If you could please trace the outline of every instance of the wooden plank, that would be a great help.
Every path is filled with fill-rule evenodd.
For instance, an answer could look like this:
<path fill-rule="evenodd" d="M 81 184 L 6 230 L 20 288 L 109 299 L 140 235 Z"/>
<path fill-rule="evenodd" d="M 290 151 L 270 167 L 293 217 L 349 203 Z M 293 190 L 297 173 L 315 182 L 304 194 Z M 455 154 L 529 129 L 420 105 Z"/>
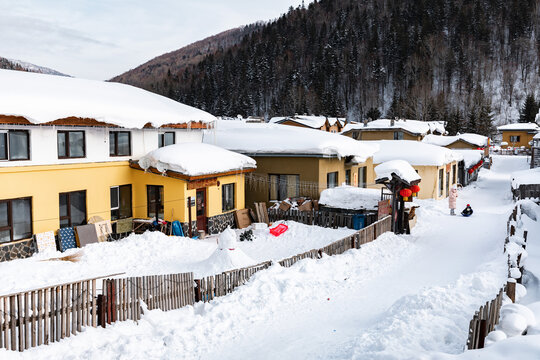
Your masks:
<path fill-rule="evenodd" d="M 24 345 L 25 327 L 26 326 L 24 314 L 23 309 L 24 309 L 23 304 L 23 298 L 22 294 L 18 294 L 17 297 L 17 318 L 19 322 L 18 327 L 18 349 L 21 353 L 24 349 Z"/>
<path fill-rule="evenodd" d="M 59 286 L 60 292 L 60 304 L 61 304 L 59 308 L 60 312 L 60 317 L 59 315 L 60 321 L 60 327 L 59 325 L 60 331 L 60 339 L 64 339 L 66 334 L 65 321 L 65 315 L 66 301 L 65 290 L 65 286 L 61 286 L 60 288 Z"/>
<path fill-rule="evenodd" d="M 44 291 L 43 289 L 43 304 L 44 308 L 43 313 L 44 313 L 43 332 L 43 342 L 45 345 L 49 344 L 49 332 L 50 326 L 49 321 L 50 323 L 49 310 L 49 304 L 48 300 L 49 296 L 49 289 L 45 289 Z"/>
<path fill-rule="evenodd" d="M 55 297 L 56 295 L 55 302 L 55 328 L 56 332 L 55 333 L 55 341 L 60 341 L 61 337 L 61 332 L 62 328 L 61 323 L 61 311 L 62 307 L 61 290 L 61 286 L 57 286 L 55 289 Z"/>
<path fill-rule="evenodd" d="M 78 305 L 77 299 L 77 295 L 76 288 L 77 290 L 77 285 L 75 282 L 71 287 L 71 309 L 70 314 L 71 312 L 71 332 L 74 336 L 77 332 L 77 303 Z"/>
<path fill-rule="evenodd" d="M 0 349 L 5 347 L 5 343 L 3 335 L 5 332 L 4 328 L 6 324 L 4 318 L 5 317 L 1 315 L 6 313 L 5 303 L 5 299 L 4 297 L 0 297 Z"/>
<path fill-rule="evenodd" d="M 97 305 L 96 301 L 97 297 L 96 290 L 96 279 L 91 279 L 92 290 L 91 294 L 92 298 L 91 300 L 92 304 L 92 325 L 93 327 L 97 327 Z"/>
<path fill-rule="evenodd" d="M 14 295 L 10 296 L 9 312 L 10 310 L 10 324 L 11 334 L 10 332 L 11 338 L 11 347 L 10 349 L 14 351 L 17 349 L 16 334 L 16 320 L 17 316 L 16 311 L 16 297 L 17 296 Z"/>
<path fill-rule="evenodd" d="M 31 309 L 30 296 L 31 292 L 26 292 L 24 295 L 24 302 L 25 324 L 25 344 L 24 348 L 27 349 L 31 347 L 31 337 L 32 335 L 35 331 L 34 327 L 35 323 L 30 317 Z"/>
<path fill-rule="evenodd" d="M 82 284 L 83 283 L 79 282 L 76 285 L 76 324 L 77 330 L 78 332 L 82 331 L 82 317 L 83 305 L 82 288 Z"/>

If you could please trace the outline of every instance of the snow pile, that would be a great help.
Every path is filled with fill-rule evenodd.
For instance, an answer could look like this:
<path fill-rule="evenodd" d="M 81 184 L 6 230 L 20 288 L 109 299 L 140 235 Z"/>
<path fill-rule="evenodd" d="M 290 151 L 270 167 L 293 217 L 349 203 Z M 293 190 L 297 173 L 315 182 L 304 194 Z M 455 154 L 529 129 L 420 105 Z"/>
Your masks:
<path fill-rule="evenodd" d="M 518 189 L 520 185 L 540 184 L 540 168 L 535 168 L 519 171 L 512 173 L 512 189 Z"/>
<path fill-rule="evenodd" d="M 417 141 L 401 140 L 382 140 L 373 142 L 379 145 L 379 149 L 375 154 L 373 158 L 374 165 L 391 160 L 405 160 L 410 164 L 414 166 L 440 166 L 456 161 L 462 160 L 462 156 L 458 153 L 452 150 L 446 148 Z"/>
<path fill-rule="evenodd" d="M 501 126 L 496 127 L 500 131 L 511 131 L 515 130 L 536 131 L 540 131 L 540 126 L 539 126 L 535 123 L 512 123 L 514 124 L 509 124 Z"/>
<path fill-rule="evenodd" d="M 429 133 L 438 132 L 442 134 L 446 133 L 444 123 L 436 121 L 427 122 L 415 120 L 403 120 L 405 119 L 393 120 L 393 126 L 392 124 L 392 120 L 388 119 L 379 119 L 366 123 L 368 124 L 347 124 L 344 128 L 342 132 L 343 133 L 353 130 L 390 130 L 394 129 L 399 130 L 403 130 L 416 135 L 425 135 Z"/>
<path fill-rule="evenodd" d="M 463 159 L 465 164 L 465 168 L 467 169 L 479 163 L 483 158 L 484 154 L 483 150 L 463 149 L 452 149 L 452 152 L 453 151 L 460 155 Z"/>
<path fill-rule="evenodd" d="M 392 174 L 396 174 L 395 175 L 409 183 L 409 184 L 415 181 L 421 180 L 420 176 L 408 162 L 404 160 L 392 160 L 381 163 L 374 168 L 376 175 L 376 180 L 392 179 Z"/>
<path fill-rule="evenodd" d="M 213 145 L 201 143 L 180 143 L 159 148 L 150 152 L 139 160 L 139 164 L 144 170 L 153 167 L 162 172 L 169 170 L 175 171 L 190 176 L 213 174 L 245 169 L 256 168 L 256 161 L 250 157 L 227 150 Z"/>
<path fill-rule="evenodd" d="M 269 123 L 275 124 L 279 124 L 285 121 L 292 121 L 300 124 L 310 128 L 319 129 L 324 126 L 327 120 L 328 120 L 330 126 L 333 126 L 338 121 L 342 124 L 345 122 L 346 118 L 340 118 L 320 116 L 296 115 L 292 117 L 274 117 L 270 119 Z"/>
<path fill-rule="evenodd" d="M 462 134 L 459 134 L 455 136 L 446 136 L 427 134 L 422 140 L 422 142 L 434 145 L 443 146 L 447 146 L 452 144 L 457 141 L 461 140 L 466 142 L 472 145 L 482 148 L 488 146 L 488 137 L 482 135 L 471 133 L 466 133 Z"/>
<path fill-rule="evenodd" d="M 373 189 L 361 188 L 350 186 L 340 186 L 334 188 L 322 190 L 320 197 L 319 204 L 331 207 L 338 208 L 355 210 L 366 209 L 372 210 L 377 208 L 377 207 L 381 197 L 381 189 Z"/>
<path fill-rule="evenodd" d="M 363 162 L 373 155 L 378 148 L 373 142 L 360 142 L 344 136 L 317 130 L 276 124 L 266 124 L 246 123 L 238 121 L 217 121 L 215 128 L 204 132 L 203 142 L 216 145 L 230 150 L 255 156 L 264 154 L 281 155 L 316 155 L 324 157 L 354 157 L 356 162 Z"/>
<path fill-rule="evenodd" d="M 502 306 L 500 312 L 500 322 L 497 327 L 497 329 L 505 333 L 506 337 L 510 337 L 522 335 L 528 327 L 536 325 L 536 319 L 534 313 L 524 305 L 511 303 Z"/>
<path fill-rule="evenodd" d="M 217 120 L 214 116 L 206 112 L 170 99 L 132 86 L 118 83 L 74 78 L 8 70 L 0 70 L 0 115 L 13 116 L 20 116 L 35 124 L 45 123 L 70 117 L 87 118 L 126 128 L 143 128 L 148 122 L 157 127 L 168 124 L 175 124 L 192 122 L 199 122 L 208 123 Z"/>

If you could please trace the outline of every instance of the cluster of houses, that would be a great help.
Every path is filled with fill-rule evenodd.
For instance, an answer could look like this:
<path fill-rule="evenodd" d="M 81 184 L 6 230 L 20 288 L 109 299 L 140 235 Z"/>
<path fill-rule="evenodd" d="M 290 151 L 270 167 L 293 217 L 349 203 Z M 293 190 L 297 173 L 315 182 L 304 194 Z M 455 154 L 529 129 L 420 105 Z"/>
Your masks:
<path fill-rule="evenodd" d="M 473 134 L 445 136 L 444 123 L 383 119 L 366 123 L 346 124 L 345 119 L 314 116 L 275 117 L 268 123 L 252 120 L 221 120 L 208 113 L 137 88 L 121 84 L 4 70 L 0 71 L 0 142 L 0 261 L 29 256 L 35 251 L 33 235 L 85 225 L 91 218 L 110 220 L 114 225 L 128 218 L 136 224 L 146 224 L 150 219 L 180 222 L 186 234 L 190 229 L 214 234 L 235 223 L 234 212 L 258 202 L 272 203 L 297 198 L 319 199 L 322 191 L 343 185 L 368 189 L 382 189 L 375 181 L 375 166 L 394 160 L 406 160 L 421 178 L 419 198 L 441 199 L 447 197 L 451 186 L 459 183 L 464 185 L 473 180 L 488 151 L 489 138 Z"/>

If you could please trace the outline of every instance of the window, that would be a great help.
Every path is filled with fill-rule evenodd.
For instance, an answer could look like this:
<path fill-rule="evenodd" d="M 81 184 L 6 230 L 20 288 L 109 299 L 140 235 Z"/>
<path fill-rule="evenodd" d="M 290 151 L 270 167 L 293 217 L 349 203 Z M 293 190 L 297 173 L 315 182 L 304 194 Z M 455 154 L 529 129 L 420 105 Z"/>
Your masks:
<path fill-rule="evenodd" d="M 132 216 L 132 185 L 123 185 L 121 186 L 114 186 L 110 188 L 111 214 L 111 220 L 114 220 L 128 218 Z"/>
<path fill-rule="evenodd" d="M 131 133 L 128 131 L 111 131 L 109 134 L 109 138 L 110 156 L 127 156 L 131 155 L 131 136 L 130 138 Z"/>
<path fill-rule="evenodd" d="M 456 184 L 457 180 L 457 166 L 458 165 L 454 164 L 452 166 L 452 184 Z"/>
<path fill-rule="evenodd" d="M 58 131 L 57 136 L 58 158 L 85 158 L 85 135 L 84 131 Z"/>
<path fill-rule="evenodd" d="M 345 181 L 346 185 L 351 185 L 351 171 L 350 169 L 345 171 Z"/>
<path fill-rule="evenodd" d="M 19 198 L 21 199 L 0 200 L 0 243 L 4 243 L 29 238 L 32 236 L 32 229 L 31 198 Z"/>
<path fill-rule="evenodd" d="M 401 131 L 394 131 L 394 140 L 403 140 L 403 132 Z"/>
<path fill-rule="evenodd" d="M 510 142 L 514 143 L 519 142 L 520 142 L 520 136 L 510 136 Z"/>
<path fill-rule="evenodd" d="M 443 194 L 443 179 L 444 173 L 443 169 L 439 169 L 438 179 L 439 183 L 439 196 L 442 196 Z"/>
<path fill-rule="evenodd" d="M 25 130 L 9 130 L 5 131 L 0 131 L 0 160 L 30 160 L 29 137 L 29 132 Z"/>
<path fill-rule="evenodd" d="M 299 175 L 272 174 L 269 175 L 270 185 L 269 193 L 270 200 L 283 200 L 287 198 L 293 198 L 299 196 Z"/>
<path fill-rule="evenodd" d="M 175 132 L 164 132 L 166 133 L 158 134 L 158 147 L 162 147 L 170 145 L 175 144 Z"/>
<path fill-rule="evenodd" d="M 82 190 L 84 191 L 79 191 L 63 193 L 59 194 L 60 222 L 60 228 L 68 227 L 72 227 L 86 224 L 86 191 Z"/>
<path fill-rule="evenodd" d="M 153 217 L 159 219 L 164 219 L 164 207 L 163 186 L 147 185 L 147 213 L 148 217 Z"/>
<path fill-rule="evenodd" d="M 233 210 L 235 207 L 235 203 L 234 198 L 235 194 L 235 183 L 230 183 L 232 184 L 228 184 L 222 185 L 222 212 Z"/>
<path fill-rule="evenodd" d="M 327 188 L 333 188 L 337 186 L 338 186 L 338 172 L 329 172 L 331 173 L 327 173 Z"/>
<path fill-rule="evenodd" d="M 352 136 L 353 139 L 358 140 L 359 138 L 359 132 L 357 131 L 353 131 Z"/>
<path fill-rule="evenodd" d="M 358 187 L 365 188 L 367 187 L 367 167 L 362 167 L 358 168 Z"/>

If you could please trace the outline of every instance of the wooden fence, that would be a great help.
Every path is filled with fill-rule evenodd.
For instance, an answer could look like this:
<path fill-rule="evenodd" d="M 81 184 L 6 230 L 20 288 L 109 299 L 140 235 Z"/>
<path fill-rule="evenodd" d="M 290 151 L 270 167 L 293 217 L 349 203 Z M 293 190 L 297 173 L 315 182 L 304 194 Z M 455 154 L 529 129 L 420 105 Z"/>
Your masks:
<path fill-rule="evenodd" d="M 84 280 L 37 289 L 26 292 L 0 296 L 0 347 L 8 350 L 21 351 L 44 344 L 55 342 L 80 332 L 82 327 L 89 326 L 95 327 L 97 323 L 96 288 L 96 280 L 101 278 L 92 278 Z"/>
<path fill-rule="evenodd" d="M 469 332 L 467 343 L 467 347 L 469 350 L 474 349 L 479 349 L 484 347 L 485 338 L 489 332 L 493 331 L 495 327 L 499 322 L 500 309 L 502 304 L 503 294 L 503 289 L 500 289 L 498 295 L 492 300 L 479 308 L 479 309 L 474 315 L 470 323 Z"/>
<path fill-rule="evenodd" d="M 391 231 L 391 217 L 388 216 L 368 226 L 345 238 L 336 241 L 322 248 L 310 250 L 279 261 L 280 266 L 289 267 L 301 260 L 308 258 L 314 259 L 321 258 L 323 253 L 331 256 L 341 254 L 350 249 L 354 248 L 358 248 L 362 245 L 375 240 L 377 236 L 387 231 Z M 253 266 L 229 271 L 200 279 L 196 279 L 195 300 L 200 301 L 208 302 L 216 297 L 226 295 L 232 292 L 236 288 L 246 283 L 252 275 L 261 270 L 267 269 L 273 263 L 269 261 Z"/>
<path fill-rule="evenodd" d="M 354 214 L 341 213 L 328 211 L 317 211 L 313 210 L 309 211 L 304 211 L 292 210 L 284 211 L 277 209 L 268 209 L 268 217 L 270 222 L 274 222 L 280 220 L 290 220 L 309 225 L 313 225 L 331 228 L 345 227 L 353 229 L 353 220 Z M 364 215 L 366 219 L 367 225 L 376 219 L 377 214 L 358 214 L 360 215 Z"/>
<path fill-rule="evenodd" d="M 180 273 L 174 274 L 134 277 L 115 279 L 103 279 L 103 295 L 98 295 L 99 319 L 99 324 L 103 327 L 113 322 L 118 321 L 132 320 L 136 321 L 140 320 L 142 311 L 141 305 L 141 301 L 144 302 L 149 310 L 158 309 L 165 311 L 178 309 L 184 306 L 194 304 L 194 288 L 193 273 Z"/>

